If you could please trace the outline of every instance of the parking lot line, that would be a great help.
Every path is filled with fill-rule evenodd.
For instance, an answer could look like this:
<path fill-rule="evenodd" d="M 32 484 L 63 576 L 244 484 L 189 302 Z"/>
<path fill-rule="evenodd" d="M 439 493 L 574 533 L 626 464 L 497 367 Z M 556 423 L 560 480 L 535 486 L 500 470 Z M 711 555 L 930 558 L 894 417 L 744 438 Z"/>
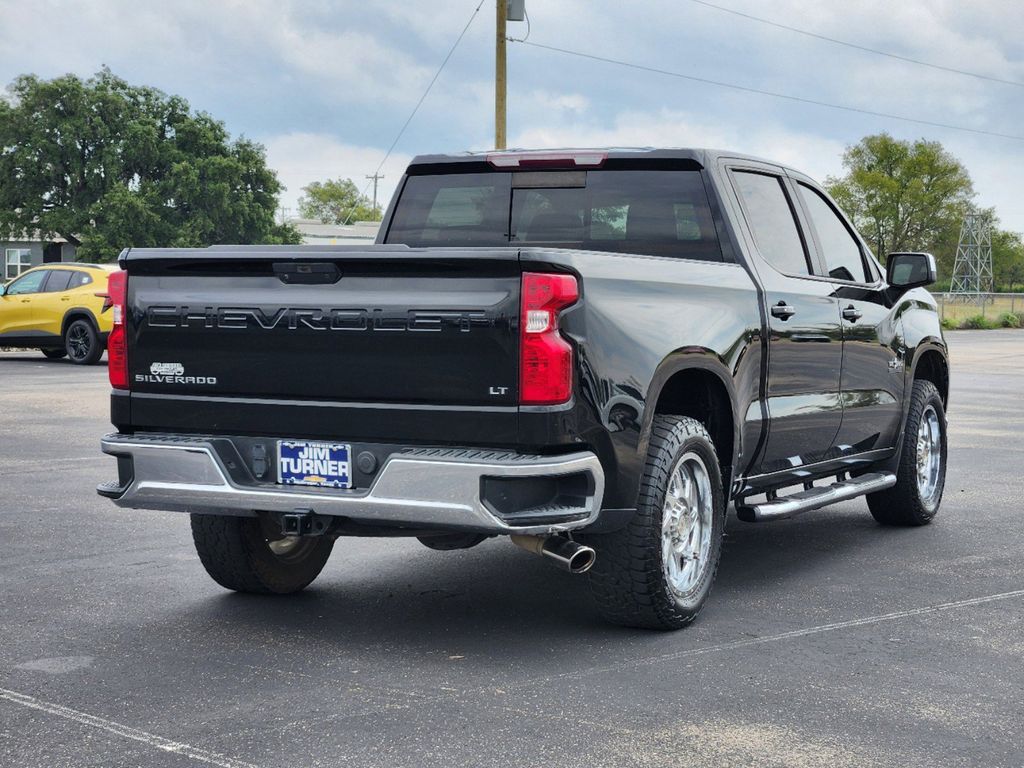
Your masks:
<path fill-rule="evenodd" d="M 153 734 L 86 713 L 11 690 L 0 688 L 0 699 L 29 708 L 73 721 L 86 726 L 102 730 L 117 736 L 146 744 L 162 751 L 179 754 L 197 761 L 222 768 L 258 768 L 252 764 L 186 744 L 169 740 Z"/>
<path fill-rule="evenodd" d="M 1017 598 L 1024 598 L 1024 589 L 926 606 L 788 631 L 775 634 L 721 643 L 704 647 L 689 648 L 676 652 L 630 660 L 615 664 L 525 680 L 517 684 L 502 686 L 507 689 L 526 688 L 556 680 L 578 678 L 635 667 L 654 664 L 713 653 L 783 641 L 847 629 L 878 624 L 886 622 Z"/>

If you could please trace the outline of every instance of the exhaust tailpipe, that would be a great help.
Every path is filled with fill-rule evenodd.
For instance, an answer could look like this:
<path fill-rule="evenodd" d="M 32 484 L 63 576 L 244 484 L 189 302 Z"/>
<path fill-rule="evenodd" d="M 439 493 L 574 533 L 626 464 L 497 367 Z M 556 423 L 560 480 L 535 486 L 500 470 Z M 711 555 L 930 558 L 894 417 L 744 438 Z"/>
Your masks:
<path fill-rule="evenodd" d="M 549 559 L 558 567 L 571 573 L 578 574 L 588 571 L 592 566 L 596 558 L 596 553 L 594 549 L 588 546 L 582 545 L 563 536 L 552 536 L 548 537 L 512 534 L 510 538 L 513 544 L 532 553 L 537 554 Z"/>

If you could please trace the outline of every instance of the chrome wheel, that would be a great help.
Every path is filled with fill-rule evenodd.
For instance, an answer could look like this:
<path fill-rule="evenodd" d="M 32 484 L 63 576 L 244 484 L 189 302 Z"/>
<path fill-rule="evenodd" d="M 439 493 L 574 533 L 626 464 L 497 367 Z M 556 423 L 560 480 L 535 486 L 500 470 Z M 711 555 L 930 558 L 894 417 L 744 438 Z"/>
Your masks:
<path fill-rule="evenodd" d="M 86 359 L 90 355 L 92 344 L 92 339 L 88 329 L 82 323 L 76 323 L 68 330 L 66 342 L 66 349 L 69 356 L 72 360 L 79 361 Z"/>
<path fill-rule="evenodd" d="M 917 484 L 922 504 L 929 509 L 933 508 L 937 498 L 941 492 L 942 474 L 942 445 L 941 422 L 933 405 L 928 405 L 922 415 L 919 425 L 916 454 Z"/>
<path fill-rule="evenodd" d="M 677 461 L 671 472 L 665 494 L 662 523 L 662 558 L 665 575 L 672 592 L 679 596 L 687 595 L 699 584 L 711 560 L 711 548 L 714 519 L 714 502 L 709 474 L 703 461 L 695 452 L 688 452 Z"/>

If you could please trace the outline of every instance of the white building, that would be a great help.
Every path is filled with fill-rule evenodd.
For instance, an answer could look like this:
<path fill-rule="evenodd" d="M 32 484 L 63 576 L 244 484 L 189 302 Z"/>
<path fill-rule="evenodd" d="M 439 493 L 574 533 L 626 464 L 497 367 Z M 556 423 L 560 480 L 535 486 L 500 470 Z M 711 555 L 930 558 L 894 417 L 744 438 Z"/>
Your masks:
<path fill-rule="evenodd" d="M 43 238 L 34 233 L 13 233 L 6 237 L 0 236 L 0 284 L 17 277 L 21 272 L 45 263 L 68 261 L 75 261 L 77 247 L 58 236 Z"/>
<path fill-rule="evenodd" d="M 326 224 L 316 219 L 288 218 L 285 223 L 293 225 L 301 234 L 303 245 L 370 245 L 375 241 L 381 222 L 368 222 L 358 221 L 348 225 Z"/>

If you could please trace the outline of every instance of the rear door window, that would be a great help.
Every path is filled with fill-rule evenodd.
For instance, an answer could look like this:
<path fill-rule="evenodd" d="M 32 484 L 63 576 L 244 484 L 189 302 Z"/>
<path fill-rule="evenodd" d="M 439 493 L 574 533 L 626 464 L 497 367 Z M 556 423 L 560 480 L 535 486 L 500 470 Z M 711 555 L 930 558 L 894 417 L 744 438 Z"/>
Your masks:
<path fill-rule="evenodd" d="M 732 174 L 745 207 L 750 229 L 759 253 L 777 270 L 788 275 L 810 275 L 810 270 L 807 255 L 794 215 L 780 178 L 776 176 L 757 172 L 737 171 Z"/>
<path fill-rule="evenodd" d="M 71 279 L 74 273 L 69 270 L 53 270 L 49 272 L 49 277 L 46 282 L 45 287 L 45 292 L 49 293 L 54 292 L 61 292 L 67 290 Z"/>

